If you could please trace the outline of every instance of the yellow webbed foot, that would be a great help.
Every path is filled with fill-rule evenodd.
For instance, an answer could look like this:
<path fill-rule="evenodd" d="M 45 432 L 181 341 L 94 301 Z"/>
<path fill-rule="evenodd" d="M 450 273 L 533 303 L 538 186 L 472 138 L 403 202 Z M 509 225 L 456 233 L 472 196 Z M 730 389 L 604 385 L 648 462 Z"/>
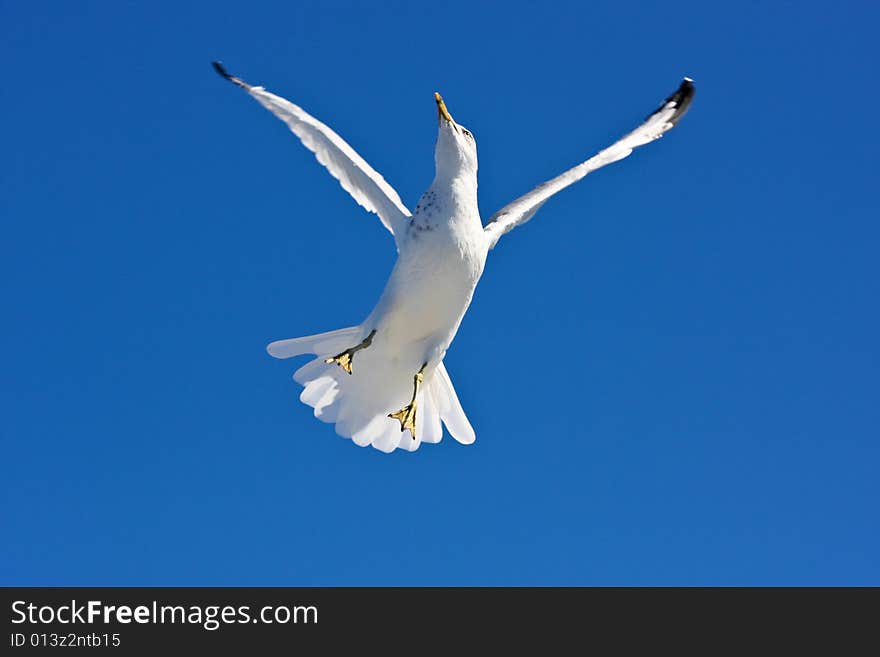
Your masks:
<path fill-rule="evenodd" d="M 424 363 L 419 372 L 414 375 L 414 389 L 411 401 L 407 406 L 396 412 L 388 415 L 389 418 L 397 419 L 400 423 L 402 432 L 409 429 L 413 440 L 416 440 L 416 429 L 417 397 L 420 385 L 424 377 L 424 373 L 427 363 Z"/>
<path fill-rule="evenodd" d="M 325 359 L 324 363 L 330 364 L 335 362 L 350 375 L 353 371 L 352 367 L 353 355 L 350 351 L 345 351 L 338 355 L 330 358 Z"/>
<path fill-rule="evenodd" d="M 334 356 L 324 360 L 325 364 L 337 363 L 345 371 L 350 375 L 353 373 L 353 358 L 355 353 L 370 346 L 376 333 L 375 328 L 361 343 Z"/>
<path fill-rule="evenodd" d="M 417 405 L 415 401 L 412 401 L 411 403 L 402 409 L 394 413 L 389 414 L 388 417 L 398 420 L 401 426 L 401 432 L 409 429 L 413 440 L 416 440 L 416 421 Z"/>

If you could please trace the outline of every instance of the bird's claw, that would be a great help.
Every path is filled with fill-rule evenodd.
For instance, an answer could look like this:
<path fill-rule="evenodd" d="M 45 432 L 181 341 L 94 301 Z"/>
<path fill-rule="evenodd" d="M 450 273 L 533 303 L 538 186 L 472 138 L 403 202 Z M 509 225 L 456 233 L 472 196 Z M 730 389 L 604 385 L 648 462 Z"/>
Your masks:
<path fill-rule="evenodd" d="M 375 328 L 361 343 L 340 353 L 332 357 L 326 358 L 324 362 L 327 364 L 336 363 L 345 371 L 350 375 L 353 373 L 353 358 L 355 353 L 370 346 L 376 333 Z"/>
<path fill-rule="evenodd" d="M 398 420 L 401 426 L 401 431 L 410 430 L 411 436 L 414 441 L 416 440 L 417 397 L 419 388 L 424 378 L 424 371 L 427 364 L 426 362 L 414 376 L 413 380 L 414 384 L 414 389 L 412 398 L 409 404 L 397 412 L 388 414 L 388 417 Z"/>
<path fill-rule="evenodd" d="M 394 413 L 390 413 L 388 417 L 398 420 L 401 426 L 401 432 L 409 429 L 413 440 L 416 440 L 416 420 L 417 404 L 414 399 L 412 402 L 402 409 Z"/>
<path fill-rule="evenodd" d="M 352 363 L 353 363 L 353 350 L 347 350 L 333 357 L 327 358 L 323 361 L 327 364 L 336 363 L 345 371 L 350 375 L 353 373 Z"/>

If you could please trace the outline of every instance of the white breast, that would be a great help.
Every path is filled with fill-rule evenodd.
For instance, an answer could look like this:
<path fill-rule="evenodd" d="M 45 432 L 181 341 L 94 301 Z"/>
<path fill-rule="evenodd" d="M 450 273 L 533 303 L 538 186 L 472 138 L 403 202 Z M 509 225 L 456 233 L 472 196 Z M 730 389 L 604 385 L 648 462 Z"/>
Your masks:
<path fill-rule="evenodd" d="M 400 255 L 375 312 L 392 340 L 405 342 L 425 340 L 444 343 L 443 348 L 450 342 L 471 300 L 474 289 L 482 273 L 487 251 L 476 204 L 467 208 L 450 195 L 438 193 L 431 188 L 423 195 L 400 246 Z"/>

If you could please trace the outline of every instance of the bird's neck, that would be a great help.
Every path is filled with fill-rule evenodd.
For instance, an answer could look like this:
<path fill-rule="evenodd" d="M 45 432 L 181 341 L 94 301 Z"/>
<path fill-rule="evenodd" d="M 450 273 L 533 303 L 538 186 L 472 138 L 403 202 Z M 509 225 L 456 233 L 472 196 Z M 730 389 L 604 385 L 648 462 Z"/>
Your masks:
<path fill-rule="evenodd" d="M 470 215 L 477 211 L 477 205 L 476 184 L 460 177 L 451 179 L 438 177 L 424 193 L 419 201 L 414 214 L 414 224 L 427 228 L 446 223 L 460 217 Z"/>
<path fill-rule="evenodd" d="M 477 207 L 477 178 L 474 172 L 460 170 L 452 173 L 438 171 L 428 191 L 433 191 L 435 197 L 440 196 L 448 199 L 449 204 L 457 210 L 469 210 Z"/>
<path fill-rule="evenodd" d="M 416 207 L 413 220 L 414 225 L 422 229 L 430 229 L 473 216 L 478 217 L 476 174 L 459 172 L 451 175 L 438 171 L 432 184 L 423 194 Z"/>

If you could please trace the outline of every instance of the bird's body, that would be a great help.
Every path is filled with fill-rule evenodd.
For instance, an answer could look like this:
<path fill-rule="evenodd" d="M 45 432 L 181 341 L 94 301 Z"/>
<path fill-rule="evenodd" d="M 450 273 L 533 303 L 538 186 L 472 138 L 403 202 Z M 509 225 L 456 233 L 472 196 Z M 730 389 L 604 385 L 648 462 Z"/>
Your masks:
<path fill-rule="evenodd" d="M 476 207 L 468 208 L 445 203 L 451 199 L 436 194 L 432 205 L 415 213 L 401 241 L 398 258 L 377 304 L 361 325 L 361 333 L 365 338 L 372 330 L 376 331 L 369 348 L 356 353 L 350 377 L 331 364 L 342 397 L 356 391 L 363 398 L 370 397 L 360 418 L 339 428 L 344 435 L 369 418 L 376 425 L 392 429 L 376 447 L 387 449 L 396 446 L 415 449 L 420 441 L 435 442 L 441 438 L 440 423 L 432 420 L 441 413 L 431 398 L 420 400 L 418 418 L 430 418 L 429 426 L 418 425 L 414 440 L 400 440 L 400 431 L 388 414 L 405 406 L 410 399 L 414 374 L 424 366 L 424 381 L 430 397 L 437 366 L 442 362 L 469 305 L 485 264 L 487 249 Z M 473 433 L 468 424 L 462 423 L 460 438 L 469 442 Z M 355 439 L 365 443 L 379 431 L 375 425 L 368 433 Z"/>
<path fill-rule="evenodd" d="M 420 227 L 417 213 L 402 242 L 399 256 L 379 301 L 364 325 L 379 327 L 374 346 L 386 341 L 396 349 L 401 345 L 412 345 L 417 360 L 415 369 L 409 368 L 412 373 L 423 363 L 428 362 L 428 372 L 442 359 L 453 338 L 470 303 L 477 283 L 482 274 L 487 253 L 481 227 L 474 231 L 469 218 L 454 214 L 443 216 L 437 213 L 430 228 Z"/>
<path fill-rule="evenodd" d="M 292 103 L 229 75 L 218 63 L 217 71 L 246 90 L 290 127 L 362 206 L 377 213 L 394 236 L 399 256 L 376 306 L 360 325 L 327 333 L 273 342 L 268 348 L 270 354 L 281 359 L 308 353 L 317 356 L 293 375 L 304 387 L 300 400 L 313 407 L 316 418 L 335 424 L 337 433 L 363 446 L 369 445 L 387 452 L 399 447 L 415 451 L 421 442 L 440 442 L 443 425 L 462 444 L 474 442 L 475 433 L 463 411 L 442 361 L 458 330 L 484 268 L 488 252 L 505 232 L 529 219 L 549 197 L 599 167 L 627 156 L 633 148 L 659 137 L 683 115 L 694 93 L 688 78 L 641 127 L 589 160 L 539 187 L 496 213 L 484 228 L 477 207 L 477 148 L 472 134 L 454 121 L 437 93 L 439 129 L 435 153 L 436 177 L 411 214 L 402 204 L 395 191 L 335 133 Z"/>
<path fill-rule="evenodd" d="M 476 189 L 471 199 L 441 184 L 434 184 L 423 196 L 401 240 L 398 258 L 380 299 L 366 323 L 382 327 L 377 337 L 383 334 L 394 344 L 423 344 L 422 362 L 429 362 L 429 369 L 442 359 L 470 303 L 475 287 L 482 274 L 488 251 L 476 202 Z"/>

